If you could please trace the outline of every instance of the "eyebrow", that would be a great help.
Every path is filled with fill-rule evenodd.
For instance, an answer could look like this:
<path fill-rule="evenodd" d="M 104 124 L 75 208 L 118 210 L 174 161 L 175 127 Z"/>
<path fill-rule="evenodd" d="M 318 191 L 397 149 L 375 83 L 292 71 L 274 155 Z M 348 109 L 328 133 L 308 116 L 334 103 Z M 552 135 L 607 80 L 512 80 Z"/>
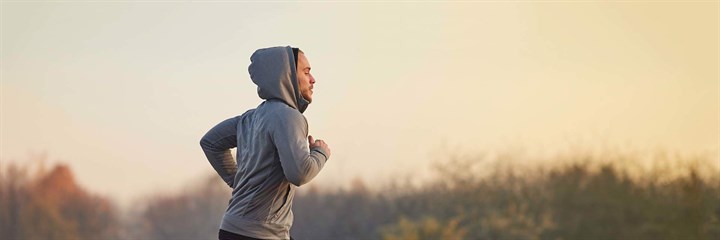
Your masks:
<path fill-rule="evenodd" d="M 306 67 L 305 69 L 309 71 L 310 69 L 311 71 L 311 67 Z"/>

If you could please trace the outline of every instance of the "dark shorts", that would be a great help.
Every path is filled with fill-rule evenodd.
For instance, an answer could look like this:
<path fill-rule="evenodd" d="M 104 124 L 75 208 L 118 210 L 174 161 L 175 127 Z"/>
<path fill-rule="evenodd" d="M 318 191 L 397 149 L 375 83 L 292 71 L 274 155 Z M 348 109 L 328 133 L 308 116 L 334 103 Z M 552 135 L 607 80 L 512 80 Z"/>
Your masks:
<path fill-rule="evenodd" d="M 219 240 L 263 240 L 261 239 L 260 239 L 249 237 L 242 235 L 237 234 L 220 229 L 219 231 L 219 235 L 218 236 Z M 290 240 L 294 240 L 291 236 L 290 239 Z"/>

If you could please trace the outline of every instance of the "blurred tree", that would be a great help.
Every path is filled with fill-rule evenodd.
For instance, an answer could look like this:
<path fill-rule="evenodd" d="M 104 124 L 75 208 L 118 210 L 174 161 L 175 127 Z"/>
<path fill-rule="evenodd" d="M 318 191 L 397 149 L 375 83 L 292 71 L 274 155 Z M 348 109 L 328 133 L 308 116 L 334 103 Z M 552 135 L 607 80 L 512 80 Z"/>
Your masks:
<path fill-rule="evenodd" d="M 383 231 L 383 239 L 388 240 L 433 240 L 437 239 L 450 240 L 463 240 L 467 230 L 458 226 L 459 219 L 453 219 L 445 223 L 443 223 L 432 217 L 425 217 L 421 220 L 416 222 L 410 220 L 402 216 L 397 224 L 386 227 Z"/>
<path fill-rule="evenodd" d="M 216 176 L 209 176 L 203 181 L 187 191 L 174 195 L 157 195 L 148 199 L 146 206 L 137 217 L 139 232 L 132 238 L 145 239 L 154 239 L 158 240 L 167 239 L 217 239 L 220 222 L 229 201 L 231 189 Z"/>
<path fill-rule="evenodd" d="M 509 164 L 480 167 L 479 163 L 492 161 L 480 155 L 476 157 L 455 158 L 438 169 L 438 179 L 423 185 L 413 185 L 406 179 L 398 179 L 388 186 L 372 190 L 360 179 L 354 180 L 348 189 L 326 190 L 311 187 L 298 189 L 293 208 L 296 218 L 290 235 L 298 239 L 589 239 L 720 239 L 720 172 L 698 169 L 697 165 L 676 165 L 673 170 L 678 172 L 671 177 L 655 172 L 646 172 L 647 177 L 640 176 L 632 178 L 622 163 L 600 159 L 580 160 L 541 169 L 515 169 Z M 77 185 L 69 168 L 61 165 L 32 175 L 26 166 L 0 165 L 0 239 L 215 239 L 231 190 L 217 177 L 211 176 L 180 193 L 154 195 L 143 201 L 128 216 L 124 224 L 120 224 L 112 203 L 106 199 L 90 194 Z M 576 159 L 588 159 L 585 155 Z"/>
<path fill-rule="evenodd" d="M 61 164 L 46 173 L 42 167 L 34 176 L 29 174 L 28 168 L 11 164 L 5 169 L 1 169 L 3 173 L 0 177 L 0 208 L 0 226 L 2 239 L 118 239 L 119 225 L 116 209 L 111 202 L 107 199 L 89 194 L 76 183 L 69 167 Z"/>

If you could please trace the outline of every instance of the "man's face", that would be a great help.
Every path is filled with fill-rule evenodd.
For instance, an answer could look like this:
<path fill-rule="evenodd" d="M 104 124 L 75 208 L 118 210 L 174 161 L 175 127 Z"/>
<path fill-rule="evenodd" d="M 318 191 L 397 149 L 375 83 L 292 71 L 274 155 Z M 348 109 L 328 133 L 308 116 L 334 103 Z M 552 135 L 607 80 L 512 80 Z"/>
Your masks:
<path fill-rule="evenodd" d="M 301 51 L 298 55 L 297 76 L 299 88 L 301 94 L 303 98 L 309 102 L 312 102 L 313 86 L 315 84 L 315 80 L 310 72 L 311 68 L 309 63 L 307 59 Z"/>

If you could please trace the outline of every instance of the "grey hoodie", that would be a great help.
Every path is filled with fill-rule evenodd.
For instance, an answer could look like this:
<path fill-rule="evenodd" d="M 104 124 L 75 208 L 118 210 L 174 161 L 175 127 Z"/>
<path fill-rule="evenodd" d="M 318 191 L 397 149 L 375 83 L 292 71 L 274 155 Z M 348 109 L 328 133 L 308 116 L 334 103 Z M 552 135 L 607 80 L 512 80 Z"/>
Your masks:
<path fill-rule="evenodd" d="M 221 122 L 204 135 L 200 142 L 201 147 L 210 163 L 224 181 L 233 189 L 231 200 L 222 220 L 220 229 L 245 236 L 264 239 L 289 239 L 289 231 L 293 221 L 292 204 L 296 187 L 307 183 L 319 173 L 329 156 L 320 148 L 309 149 L 308 140 L 308 125 L 303 113 L 309 104 L 300 94 L 296 77 L 296 67 L 292 50 L 290 46 L 259 49 L 251 57 L 251 63 L 248 69 L 252 80 L 257 86 L 258 95 L 265 100 L 257 108 L 249 110 L 243 114 Z M 231 154 L 230 149 L 237 146 L 236 163 Z"/>

